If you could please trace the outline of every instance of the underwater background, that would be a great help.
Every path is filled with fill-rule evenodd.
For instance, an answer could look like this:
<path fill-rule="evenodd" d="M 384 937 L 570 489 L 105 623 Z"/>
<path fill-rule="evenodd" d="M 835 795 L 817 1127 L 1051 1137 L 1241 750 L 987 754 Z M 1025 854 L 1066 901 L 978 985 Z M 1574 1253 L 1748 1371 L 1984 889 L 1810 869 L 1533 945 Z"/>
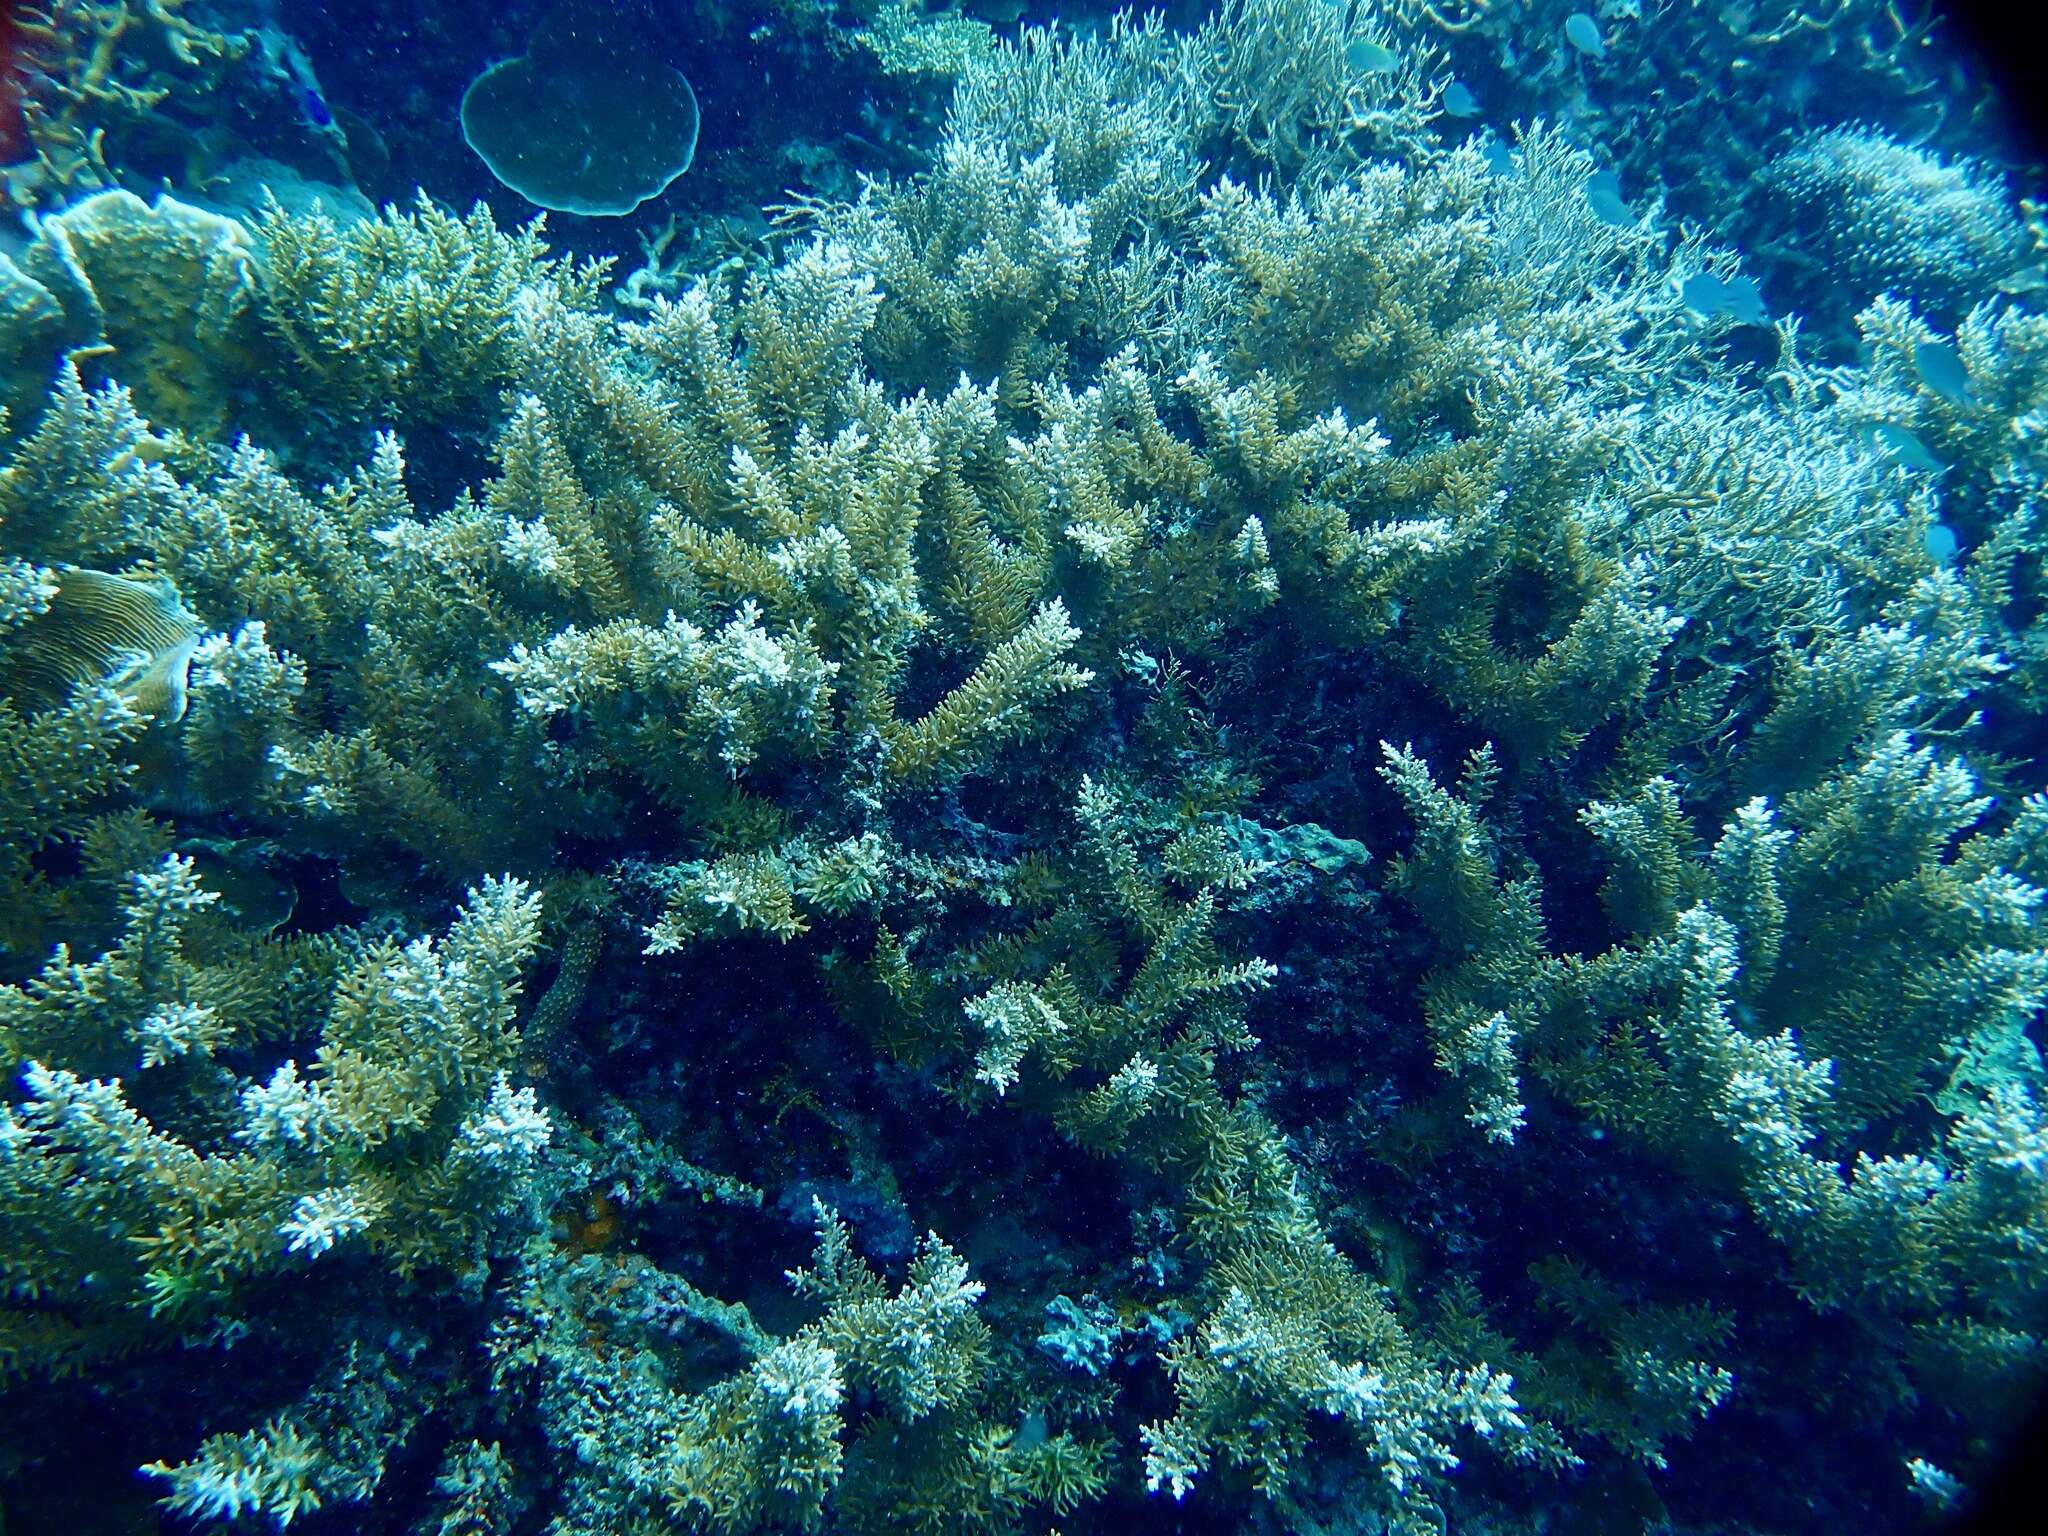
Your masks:
<path fill-rule="evenodd" d="M 2048 1377 L 2048 212 L 2027 84 L 1922 0 L 1224 0 L 1155 9 L 922 0 L 31 0 L 0 17 L 0 1530 L 27 1532 L 704 1533 L 1900 1533 L 1978 1516 Z"/>

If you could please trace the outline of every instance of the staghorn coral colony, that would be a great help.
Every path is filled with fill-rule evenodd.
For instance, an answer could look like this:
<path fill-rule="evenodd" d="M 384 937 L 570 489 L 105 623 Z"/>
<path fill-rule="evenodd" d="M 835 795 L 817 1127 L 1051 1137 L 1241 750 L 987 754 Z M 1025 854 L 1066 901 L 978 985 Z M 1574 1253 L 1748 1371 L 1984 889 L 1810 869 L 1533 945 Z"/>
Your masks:
<path fill-rule="evenodd" d="M 632 80 L 689 79 L 704 109 L 695 167 L 627 221 L 540 218 L 473 159 L 436 159 L 467 81 L 575 24 L 537 9 L 52 0 L 14 22 L 19 118 L 0 293 L 0 1502 L 10 1529 L 419 1533 L 1772 1531 L 1923 1530 L 1970 1506 L 2048 1374 L 2048 528 L 2048 239 L 2023 151 L 1937 16 L 1877 1 L 1235 0 L 1153 16 L 893 4 L 611 7 L 575 57 L 644 29 Z M 323 55 L 337 26 L 400 52 Z"/>

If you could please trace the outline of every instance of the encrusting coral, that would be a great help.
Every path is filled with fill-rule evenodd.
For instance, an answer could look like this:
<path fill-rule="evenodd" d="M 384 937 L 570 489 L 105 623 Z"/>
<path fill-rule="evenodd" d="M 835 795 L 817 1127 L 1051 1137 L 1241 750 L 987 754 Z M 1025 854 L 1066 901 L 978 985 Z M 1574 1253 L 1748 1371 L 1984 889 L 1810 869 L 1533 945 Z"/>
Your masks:
<path fill-rule="evenodd" d="M 786 210 L 771 259 L 608 309 L 605 267 L 428 201 L 357 224 L 274 206 L 250 227 L 109 191 L 45 219 L 12 310 L 54 381 L 14 425 L 0 482 L 0 1061 L 0 1384 L 17 1466 L 50 1453 L 22 1404 L 163 1364 L 219 1385 L 204 1405 L 131 1403 L 119 1444 L 198 1523 L 470 1532 L 1101 1530 L 1163 1511 L 1243 1530 L 1545 1528 L 1656 1486 L 1674 1518 L 1820 1530 L 1824 1512 L 1959 1496 L 2045 1373 L 2048 801 L 2041 796 L 2040 319 L 1995 262 L 1943 265 L 1944 293 L 1871 301 L 1859 359 L 1825 362 L 1792 320 L 1765 330 L 1688 303 L 1688 282 L 1745 270 L 1720 238 L 1595 205 L 1596 162 L 1561 125 L 1465 139 L 1414 8 L 1245 0 L 1190 34 L 1133 20 L 955 49 L 953 108 L 927 167 Z M 1791 1417 L 1817 1421 L 1807 1506 L 1700 1482 Z"/>
<path fill-rule="evenodd" d="M 23 276 L 41 284 L 63 315 L 63 346 L 73 362 L 118 376 L 134 390 L 146 413 L 159 422 L 217 436 L 239 420 L 234 393 L 255 361 L 255 261 L 247 233 L 238 222 L 160 194 L 153 205 L 119 189 L 102 192 L 36 222 L 37 238 L 21 259 Z"/>

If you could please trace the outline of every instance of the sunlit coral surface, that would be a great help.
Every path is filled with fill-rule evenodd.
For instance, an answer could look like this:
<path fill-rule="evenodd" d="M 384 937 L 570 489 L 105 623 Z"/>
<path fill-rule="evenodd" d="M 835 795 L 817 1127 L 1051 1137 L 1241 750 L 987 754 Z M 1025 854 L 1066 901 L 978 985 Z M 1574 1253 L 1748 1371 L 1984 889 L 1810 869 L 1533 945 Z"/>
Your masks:
<path fill-rule="evenodd" d="M 1963 31 L 1910 0 L 1187 0 L 1146 16 L 1000 0 L 588 0 L 556 10 L 528 1 L 44 0 L 6 22 L 0 374 L 0 1502 L 7 1530 L 649 1536 L 656 1532 L 1887 1533 L 1937 1528 L 1981 1502 L 2048 1372 L 2048 240 L 2031 148 Z M 464 92 L 511 60 L 533 111 L 473 154 Z M 696 146 L 600 142 L 640 92 Z M 517 158 L 549 180 L 550 220 L 492 172 Z"/>

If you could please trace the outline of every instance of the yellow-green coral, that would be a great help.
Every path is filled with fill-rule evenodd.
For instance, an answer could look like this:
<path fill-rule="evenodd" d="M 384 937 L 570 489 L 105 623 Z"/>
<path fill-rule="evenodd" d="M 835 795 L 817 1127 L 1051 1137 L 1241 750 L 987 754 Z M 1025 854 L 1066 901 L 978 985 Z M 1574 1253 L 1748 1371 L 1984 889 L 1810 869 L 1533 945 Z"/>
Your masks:
<path fill-rule="evenodd" d="M 1699 283 L 1781 280 L 1595 157 L 1601 86 L 1641 28 L 1606 16 L 1594 60 L 1544 4 L 1456 23 L 1570 90 L 1554 126 L 1482 133 L 1435 57 L 1466 34 L 1411 7 L 1245 0 L 1191 31 L 1128 19 L 963 52 L 953 102 L 917 170 L 794 203 L 757 259 L 692 275 L 674 261 L 614 310 L 596 264 L 428 201 L 357 223 L 274 205 L 249 230 L 109 192 L 47 218 L 10 291 L 54 378 L 0 469 L 0 1052 L 13 1076 L 0 1119 L 0 1357 L 25 1399 L 53 1374 L 189 1368 L 210 1390 L 130 1420 L 179 1516 L 513 1532 L 1095 1529 L 1162 1518 L 1249 1529 L 1577 1526 L 1657 1490 L 1681 1524 L 1769 1525 L 1780 1505 L 1700 1489 L 1762 1423 L 1805 1424 L 1815 1510 L 1956 1487 L 2042 1372 L 2047 815 L 2039 788 L 2038 328 L 2024 291 L 1936 321 L 1890 299 L 1864 309 L 1864 346 L 1695 307 Z M 92 593 L 158 599 L 140 637 L 62 639 Z M 183 667 L 185 709 L 136 694 L 121 648 Z M 882 84 L 877 117 L 915 139 L 923 108 Z M 235 379 L 156 376 L 202 351 Z M 1495 62 L 1460 91 L 1514 97 Z"/>
<path fill-rule="evenodd" d="M 198 958 L 193 933 L 219 895 L 202 887 L 190 860 L 173 857 L 134 876 L 121 943 L 92 964 L 72 965 L 62 951 L 29 984 L 0 988 L 0 1034 L 10 1059 L 24 1062 L 25 1098 L 5 1109 L 6 1165 L 0 1176 L 0 1213 L 10 1300 L 0 1320 L 0 1364 L 8 1374 L 76 1370 L 95 1357 L 136 1347 L 162 1319 L 217 1306 L 255 1275 L 287 1271 L 359 1236 L 399 1271 L 460 1263 L 471 1233 L 492 1219 L 491 1193 L 508 1164 L 535 1151 L 481 1113 L 505 1088 L 521 969 L 537 938 L 538 902 L 514 881 L 481 886 L 443 943 L 370 944 L 344 973 L 324 978 L 329 1014 L 303 1074 L 294 1059 L 243 1091 L 236 1136 L 211 1151 L 217 1128 L 179 1125 L 141 1112 L 123 1082 L 139 1071 L 172 1071 L 230 1048 L 250 1001 L 236 993 L 248 974 Z M 39 1301 L 73 1292 L 92 1271 L 106 1303 L 85 1323 Z M 451 1210 L 467 1205 L 462 1231 L 429 1216 Z M 36 1238 L 73 1226 L 78 1243 Z"/>
<path fill-rule="evenodd" d="M 519 306 L 547 295 L 572 306 L 593 303 L 605 276 L 604 264 L 574 270 L 545 259 L 538 222 L 514 234 L 501 232 L 481 204 L 464 220 L 442 211 L 423 195 L 410 213 L 387 207 L 379 218 L 344 227 L 326 212 L 291 217 L 273 204 L 252 232 L 263 248 L 264 320 L 293 366 L 287 384 L 295 396 L 345 413 L 430 418 L 471 400 L 510 377 Z"/>
<path fill-rule="evenodd" d="M 229 432 L 242 418 L 235 381 L 255 367 L 254 254 L 240 223 L 162 194 L 150 205 L 125 190 L 109 190 L 37 221 L 38 238 L 23 258 L 22 272 L 43 286 L 64 315 L 64 339 L 73 361 L 115 373 L 134 391 L 146 414 L 161 423 L 211 434 Z"/>

